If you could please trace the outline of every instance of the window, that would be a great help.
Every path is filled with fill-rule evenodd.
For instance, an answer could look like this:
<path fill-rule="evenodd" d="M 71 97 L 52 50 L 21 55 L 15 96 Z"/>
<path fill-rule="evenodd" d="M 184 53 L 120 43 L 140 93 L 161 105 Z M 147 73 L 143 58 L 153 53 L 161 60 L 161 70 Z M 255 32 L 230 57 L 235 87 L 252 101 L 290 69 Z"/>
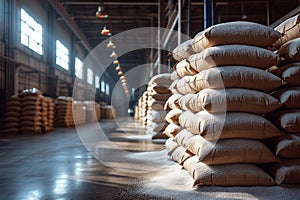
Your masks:
<path fill-rule="evenodd" d="M 109 95 L 110 93 L 110 88 L 109 84 L 106 84 L 106 90 L 105 91 L 106 95 Z"/>
<path fill-rule="evenodd" d="M 40 24 L 36 22 L 36 20 L 32 17 L 23 9 L 21 9 L 21 43 L 37 53 L 41 55 L 43 54 L 43 28 Z"/>
<path fill-rule="evenodd" d="M 95 75 L 95 85 L 96 89 L 99 89 L 100 87 L 100 77 L 97 75 Z"/>
<path fill-rule="evenodd" d="M 56 40 L 56 64 L 67 70 L 69 69 L 69 51 L 66 46 L 65 46 L 58 40 Z"/>
<path fill-rule="evenodd" d="M 105 82 L 103 81 L 101 81 L 101 92 L 103 92 L 104 94 L 105 90 Z"/>
<path fill-rule="evenodd" d="M 87 70 L 87 82 L 92 85 L 93 85 L 93 72 L 89 67 Z"/>
<path fill-rule="evenodd" d="M 82 79 L 83 77 L 82 66 L 82 62 L 77 56 L 75 59 L 75 74 L 78 78 Z"/>

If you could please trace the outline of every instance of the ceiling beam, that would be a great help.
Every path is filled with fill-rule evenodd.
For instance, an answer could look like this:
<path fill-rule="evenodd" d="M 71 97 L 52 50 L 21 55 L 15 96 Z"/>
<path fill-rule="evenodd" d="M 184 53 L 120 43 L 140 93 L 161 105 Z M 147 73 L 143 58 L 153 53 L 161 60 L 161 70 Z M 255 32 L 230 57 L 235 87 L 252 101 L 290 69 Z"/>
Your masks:
<path fill-rule="evenodd" d="M 75 22 L 68 13 L 59 0 L 48 0 L 52 6 L 56 11 L 58 14 L 62 16 L 66 23 L 69 27 L 74 33 L 76 36 L 81 42 L 84 47 L 88 52 L 92 50 L 92 47 L 85 36 L 81 31 Z"/>

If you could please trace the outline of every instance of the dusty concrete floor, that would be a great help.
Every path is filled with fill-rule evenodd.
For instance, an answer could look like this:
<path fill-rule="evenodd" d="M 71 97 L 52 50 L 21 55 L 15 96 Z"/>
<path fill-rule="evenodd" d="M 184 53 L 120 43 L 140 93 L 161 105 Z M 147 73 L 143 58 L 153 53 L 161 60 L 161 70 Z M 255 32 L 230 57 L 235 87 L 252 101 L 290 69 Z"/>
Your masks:
<path fill-rule="evenodd" d="M 143 130 L 137 123 L 121 120 L 116 123 L 111 121 L 103 121 L 99 124 L 91 124 L 76 128 L 60 128 L 51 133 L 40 135 L 0 135 L 0 175 L 1 179 L 0 186 L 0 199 L 83 199 L 162 199 L 273 199 L 300 199 L 300 186 L 252 187 L 210 187 L 192 188 L 192 179 L 188 173 L 180 168 L 176 163 L 169 161 L 162 143 L 158 142 L 152 143 L 150 136 L 145 135 Z"/>

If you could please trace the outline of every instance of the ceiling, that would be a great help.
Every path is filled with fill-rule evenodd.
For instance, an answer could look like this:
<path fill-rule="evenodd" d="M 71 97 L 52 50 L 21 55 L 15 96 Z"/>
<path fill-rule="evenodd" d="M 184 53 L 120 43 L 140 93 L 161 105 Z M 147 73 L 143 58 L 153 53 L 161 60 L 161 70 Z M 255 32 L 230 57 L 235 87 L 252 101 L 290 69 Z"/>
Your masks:
<path fill-rule="evenodd" d="M 99 3 L 97 0 L 60 0 L 61 5 L 63 6 L 71 18 L 77 25 L 79 29 L 83 34 L 92 48 L 96 47 L 100 43 L 108 37 L 100 34 L 104 25 L 111 29 L 113 35 L 117 34 L 130 29 L 142 27 L 157 27 L 159 23 L 159 11 L 160 4 L 162 5 L 161 10 L 162 17 L 160 21 L 164 28 L 168 22 L 168 18 L 172 10 L 172 2 L 178 1 L 160 0 L 155 1 L 151 0 L 103 0 L 105 10 L 109 15 L 109 19 L 100 19 L 95 16 Z M 256 22 L 267 25 L 271 24 L 292 10 L 299 6 L 299 0 L 294 0 L 215 0 L 214 19 L 215 23 L 242 20 L 244 15 L 244 20 Z M 203 29 L 203 23 L 204 19 L 203 14 L 203 1 L 191 0 L 190 13 L 190 36 L 192 37 Z M 128 53 L 120 58 L 120 62 L 125 72 L 133 67 L 147 62 L 150 50 L 141 50 Z M 183 7 L 182 20 L 182 31 L 186 33 L 187 0 L 182 0 Z"/>

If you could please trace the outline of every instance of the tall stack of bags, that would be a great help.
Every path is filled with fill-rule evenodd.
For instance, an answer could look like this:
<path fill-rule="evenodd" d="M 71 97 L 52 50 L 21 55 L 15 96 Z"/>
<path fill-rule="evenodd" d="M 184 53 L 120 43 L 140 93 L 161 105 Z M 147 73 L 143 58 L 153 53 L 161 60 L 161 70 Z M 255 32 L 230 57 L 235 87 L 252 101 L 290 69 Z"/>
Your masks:
<path fill-rule="evenodd" d="M 222 186 L 241 185 L 274 185 L 272 177 L 262 170 L 258 165 L 268 163 L 278 162 L 278 159 L 261 140 L 278 136 L 282 134 L 264 115 L 280 108 L 282 104 L 267 92 L 283 85 L 283 81 L 265 70 L 279 63 L 280 59 L 278 55 L 267 49 L 280 37 L 280 33 L 268 27 L 250 22 L 231 22 L 213 26 L 197 35 L 191 40 L 178 46 L 173 53 L 173 57 L 180 62 L 174 67 L 175 71 L 172 76 L 173 82 L 169 89 L 175 94 L 168 99 L 167 106 L 173 109 L 166 118 L 172 122 L 166 129 L 165 134 L 172 138 L 165 143 L 172 159 L 180 163 L 193 177 L 196 185 L 218 185 Z"/>
<path fill-rule="evenodd" d="M 152 135 L 152 139 L 157 139 L 166 138 L 166 137 L 163 133 L 164 130 L 168 124 L 165 119 L 167 112 L 164 108 L 165 103 L 172 94 L 170 90 L 168 88 L 172 82 L 170 78 L 170 74 L 166 73 L 162 74 L 156 75 L 152 77 L 148 84 L 147 92 L 148 96 L 147 103 L 148 103 L 147 110 L 147 114 L 146 131 Z"/>
<path fill-rule="evenodd" d="M 48 112 L 47 110 L 48 116 L 47 115 L 48 121 L 49 132 L 50 130 L 51 132 L 54 128 L 54 122 L 55 112 L 55 108 L 53 99 L 45 97 L 47 98 L 45 98 L 47 102 Z"/>
<path fill-rule="evenodd" d="M 101 106 L 97 103 L 93 101 L 84 101 L 84 103 L 86 111 L 86 121 L 89 122 L 96 122 L 100 120 L 100 115 L 101 117 L 100 111 L 101 113 L 100 107 Z"/>
<path fill-rule="evenodd" d="M 61 96 L 57 98 L 55 102 L 55 126 L 60 127 L 69 127 L 74 126 L 73 113 L 72 106 L 73 108 L 73 98 L 69 97 Z"/>
<path fill-rule="evenodd" d="M 148 102 L 147 104 L 148 100 L 148 93 L 146 90 L 142 95 L 140 99 L 141 100 L 140 117 L 140 122 L 144 128 L 145 127 L 147 126 L 147 118 Z"/>
<path fill-rule="evenodd" d="M 5 115 L 5 119 L 4 132 L 7 133 L 18 133 L 19 131 L 19 129 L 21 109 L 20 97 L 18 95 L 14 95 L 10 97 L 7 104 L 7 107 Z"/>
<path fill-rule="evenodd" d="M 86 123 L 86 117 L 85 104 L 83 102 L 79 101 L 73 101 L 73 115 L 74 123 L 77 125 L 81 125 Z"/>
<path fill-rule="evenodd" d="M 267 168 L 271 173 L 275 180 L 278 184 L 285 183 L 300 183 L 300 103 L 300 30 L 299 28 L 300 14 L 285 21 L 274 29 L 282 33 L 282 37 L 274 43 L 274 47 L 278 49 L 278 55 L 283 58 L 284 61 L 278 67 L 272 68 L 269 71 L 281 77 L 287 84 L 283 87 L 275 91 L 272 95 L 280 101 L 283 105 L 282 109 L 273 112 L 267 116 L 276 126 L 282 130 L 285 134 L 279 137 L 267 141 L 267 143 L 276 155 L 280 157 L 281 162 L 267 166 Z"/>
<path fill-rule="evenodd" d="M 20 132 L 23 133 L 41 133 L 45 131 L 43 125 L 43 116 L 44 118 L 43 111 L 42 96 L 42 92 L 34 88 L 32 89 L 28 89 L 24 90 L 19 94 L 21 102 L 21 106 L 20 125 Z"/>

